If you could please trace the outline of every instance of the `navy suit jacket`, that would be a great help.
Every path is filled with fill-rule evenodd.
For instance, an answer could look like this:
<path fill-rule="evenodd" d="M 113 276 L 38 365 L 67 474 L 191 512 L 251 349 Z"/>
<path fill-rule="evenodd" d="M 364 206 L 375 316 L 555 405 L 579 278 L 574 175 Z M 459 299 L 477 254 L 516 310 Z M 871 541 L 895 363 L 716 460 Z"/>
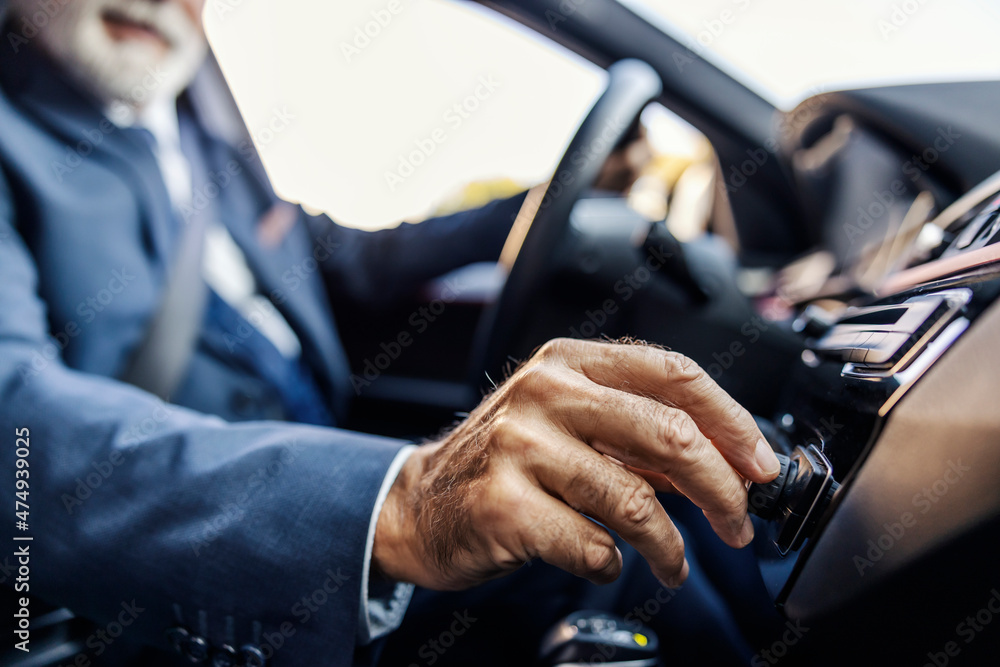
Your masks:
<path fill-rule="evenodd" d="M 294 632 L 273 655 L 272 664 L 349 664 L 354 646 L 365 541 L 377 491 L 402 442 L 345 431 L 262 420 L 283 415 L 279 400 L 265 382 L 200 345 L 171 404 L 113 379 L 123 371 L 158 306 L 179 233 L 168 195 L 151 149 L 136 130 L 117 128 L 41 54 L 3 40 L 0 56 L 0 469 L 9 476 L 0 493 L 8 508 L 14 508 L 15 428 L 30 432 L 30 521 L 32 578 L 29 592 L 104 625 L 120 615 L 123 602 L 143 609 L 127 632 L 129 639 L 165 648 L 164 629 L 183 623 L 215 644 L 255 642 L 283 628 Z M 481 210 L 373 233 L 340 227 L 325 217 L 296 213 L 298 221 L 277 247 L 265 248 L 256 239 L 258 220 L 278 202 L 251 152 L 240 151 L 203 132 L 203 154 L 220 187 L 206 189 L 262 288 L 292 325 L 324 396 L 338 413 L 350 392 L 346 363 L 326 297 L 331 288 L 371 302 L 387 298 L 457 266 L 497 257 L 521 198 L 494 203 Z M 336 589 L 316 611 L 303 607 L 301 600 L 331 585 Z M 16 533 L 12 510 L 1 518 L 8 534 Z"/>

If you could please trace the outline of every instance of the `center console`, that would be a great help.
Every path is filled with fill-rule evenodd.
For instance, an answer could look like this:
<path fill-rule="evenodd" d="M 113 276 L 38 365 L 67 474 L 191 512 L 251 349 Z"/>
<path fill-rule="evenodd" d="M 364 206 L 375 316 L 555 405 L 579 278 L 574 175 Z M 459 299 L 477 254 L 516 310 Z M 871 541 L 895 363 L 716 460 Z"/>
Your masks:
<path fill-rule="evenodd" d="M 995 176 L 925 224 L 925 229 L 903 255 L 904 260 L 865 296 L 829 297 L 801 305 L 793 328 L 803 336 L 806 346 L 788 381 L 778 412 L 768 422 L 766 435 L 776 451 L 787 456 L 779 484 L 750 490 L 756 530 L 755 547 L 764 581 L 776 603 L 792 618 L 815 618 L 856 604 L 904 573 L 915 574 L 936 555 L 959 543 L 976 545 L 996 533 L 982 530 L 1000 518 L 1000 407 L 1000 306 L 995 305 L 1000 289 L 1000 180 Z"/>

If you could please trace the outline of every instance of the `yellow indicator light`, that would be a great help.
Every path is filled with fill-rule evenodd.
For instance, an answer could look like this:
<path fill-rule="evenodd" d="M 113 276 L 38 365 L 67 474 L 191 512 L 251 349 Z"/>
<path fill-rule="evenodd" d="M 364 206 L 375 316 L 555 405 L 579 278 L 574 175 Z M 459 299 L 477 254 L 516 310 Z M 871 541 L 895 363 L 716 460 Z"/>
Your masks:
<path fill-rule="evenodd" d="M 648 638 L 643 635 L 638 633 L 634 633 L 633 636 L 634 641 L 641 647 L 646 646 L 648 642 Z"/>

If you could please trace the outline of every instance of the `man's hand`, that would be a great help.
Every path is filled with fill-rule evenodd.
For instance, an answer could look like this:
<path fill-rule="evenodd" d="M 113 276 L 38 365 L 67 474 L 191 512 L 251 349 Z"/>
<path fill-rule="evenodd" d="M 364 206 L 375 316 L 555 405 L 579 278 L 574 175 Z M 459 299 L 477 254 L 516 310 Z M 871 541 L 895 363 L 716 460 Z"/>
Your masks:
<path fill-rule="evenodd" d="M 752 540 L 753 529 L 748 516 L 745 481 L 766 482 L 776 477 L 779 463 L 751 417 L 696 364 L 682 355 L 651 346 L 557 339 L 548 343 L 442 441 L 422 446 L 411 456 L 391 489 L 377 523 L 373 556 L 375 567 L 386 577 L 435 589 L 462 589 L 510 572 L 535 557 L 599 584 L 613 581 L 621 572 L 621 557 L 610 534 L 588 516 L 617 532 L 646 558 L 659 580 L 669 586 L 680 586 L 688 574 L 682 538 L 655 496 L 655 490 L 679 491 L 701 507 L 716 532 L 729 545 L 742 548 Z"/>

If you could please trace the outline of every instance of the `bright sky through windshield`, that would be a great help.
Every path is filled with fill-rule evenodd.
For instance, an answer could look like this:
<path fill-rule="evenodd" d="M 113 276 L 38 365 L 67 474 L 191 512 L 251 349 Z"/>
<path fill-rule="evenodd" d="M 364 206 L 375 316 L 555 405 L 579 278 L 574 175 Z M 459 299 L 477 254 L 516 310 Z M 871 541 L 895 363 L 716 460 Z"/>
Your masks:
<path fill-rule="evenodd" d="M 248 2 L 244 0 L 214 0 L 205 7 L 208 34 L 279 193 L 325 211 L 347 224 L 374 229 L 428 214 L 436 204 L 466 183 L 504 177 L 528 186 L 548 178 L 578 122 L 603 86 L 603 72 L 527 29 L 475 3 L 444 0 L 385 0 Z M 685 35 L 693 51 L 751 82 L 771 100 L 787 108 L 808 94 L 858 84 L 1000 77 L 1000 0 L 622 0 L 675 35 Z M 684 150 L 685 130 L 676 126 L 666 150 Z"/>
<path fill-rule="evenodd" d="M 604 86 L 604 72 L 506 18 L 472 3 L 437 0 L 385 0 L 248 2 L 244 0 L 220 0 L 205 7 L 206 28 L 250 131 L 254 134 L 273 182 L 283 196 L 325 210 L 346 224 L 373 229 L 427 214 L 440 200 L 467 183 L 504 177 L 529 186 L 547 179 L 577 123 Z M 278 115 L 289 120 L 279 132 L 267 132 Z"/>
<path fill-rule="evenodd" d="M 697 0 L 619 0 L 656 25 L 677 36 L 698 55 L 703 55 L 745 81 L 773 102 L 787 108 L 814 92 L 876 84 L 954 80 L 1000 79 L 1000 0 Z"/>

